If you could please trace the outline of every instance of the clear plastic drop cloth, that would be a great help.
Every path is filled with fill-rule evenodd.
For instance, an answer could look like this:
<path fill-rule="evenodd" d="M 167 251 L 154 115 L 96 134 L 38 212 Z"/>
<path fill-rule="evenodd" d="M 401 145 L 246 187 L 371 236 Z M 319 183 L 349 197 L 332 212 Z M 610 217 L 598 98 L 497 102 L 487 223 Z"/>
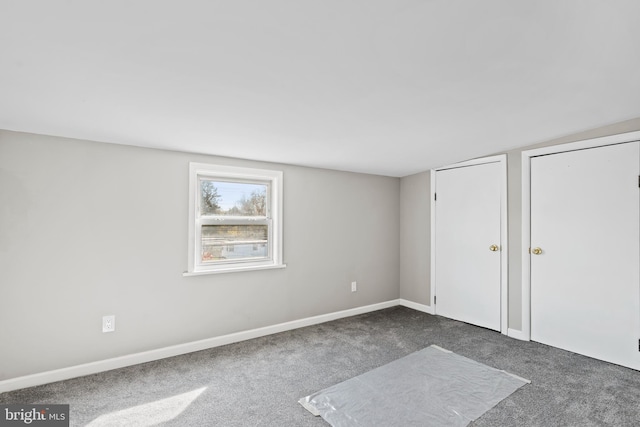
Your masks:
<path fill-rule="evenodd" d="M 393 362 L 300 399 L 299 403 L 316 416 L 320 416 L 333 427 L 360 426 L 372 427 L 377 426 L 465 426 L 530 381 L 490 367 L 436 346 L 430 346 Z"/>

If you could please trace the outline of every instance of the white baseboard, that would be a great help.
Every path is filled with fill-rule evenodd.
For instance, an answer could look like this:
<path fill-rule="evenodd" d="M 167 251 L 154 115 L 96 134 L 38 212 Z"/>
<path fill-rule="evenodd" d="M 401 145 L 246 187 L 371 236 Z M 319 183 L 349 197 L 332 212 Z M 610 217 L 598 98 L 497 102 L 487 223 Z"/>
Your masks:
<path fill-rule="evenodd" d="M 434 314 L 434 310 L 433 310 L 432 306 L 425 305 L 421 304 L 411 301 L 403 299 L 399 299 L 399 305 L 400 305 L 413 309 L 424 312 L 430 314 Z"/>
<path fill-rule="evenodd" d="M 520 340 L 526 341 L 530 341 L 529 337 L 526 336 L 522 331 L 509 328 L 507 334 L 509 337 Z"/>
<path fill-rule="evenodd" d="M 0 381 L 0 393 L 73 378 L 138 364 L 221 346 L 260 337 L 352 316 L 401 305 L 401 300 L 392 300 L 384 302 L 306 318 L 241 332 L 148 351 L 69 367 L 30 375 Z"/>

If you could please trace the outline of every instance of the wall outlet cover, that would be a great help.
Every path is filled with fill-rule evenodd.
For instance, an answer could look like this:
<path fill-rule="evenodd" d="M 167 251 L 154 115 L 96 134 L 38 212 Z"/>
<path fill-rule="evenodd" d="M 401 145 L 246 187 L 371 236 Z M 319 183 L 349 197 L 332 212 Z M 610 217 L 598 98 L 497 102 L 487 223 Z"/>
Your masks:
<path fill-rule="evenodd" d="M 102 329 L 103 333 L 110 332 L 114 332 L 115 330 L 115 315 L 107 315 L 102 317 Z"/>

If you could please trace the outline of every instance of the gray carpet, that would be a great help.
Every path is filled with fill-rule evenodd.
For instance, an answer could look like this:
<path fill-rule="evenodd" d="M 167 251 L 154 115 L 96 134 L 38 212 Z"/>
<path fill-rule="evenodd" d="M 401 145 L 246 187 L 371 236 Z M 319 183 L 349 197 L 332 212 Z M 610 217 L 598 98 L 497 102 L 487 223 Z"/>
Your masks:
<path fill-rule="evenodd" d="M 470 425 L 479 426 L 635 426 L 640 424 L 640 372 L 596 360 L 536 343 L 514 340 L 498 333 L 437 316 L 433 316 L 402 307 L 384 310 L 221 347 L 61 382 L 0 394 L 0 403 L 70 403 L 72 426 L 85 426 L 102 416 L 137 406 L 149 413 L 140 417 L 150 420 L 158 413 L 158 405 L 152 406 L 153 402 L 192 392 L 184 410 L 161 425 L 174 426 L 328 426 L 320 417 L 314 417 L 297 402 L 300 398 L 434 344 L 487 365 L 530 379 L 532 383 L 523 387 Z M 121 425 L 132 426 L 130 420 Z M 111 417 L 110 425 L 117 425 Z"/>

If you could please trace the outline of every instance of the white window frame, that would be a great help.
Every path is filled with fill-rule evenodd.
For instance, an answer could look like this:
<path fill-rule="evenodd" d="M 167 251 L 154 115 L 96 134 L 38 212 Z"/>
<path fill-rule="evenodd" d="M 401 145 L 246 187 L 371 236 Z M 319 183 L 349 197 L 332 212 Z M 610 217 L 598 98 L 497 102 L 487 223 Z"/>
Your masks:
<path fill-rule="evenodd" d="M 189 228 L 188 251 L 188 271 L 184 273 L 185 276 L 265 269 L 282 268 L 287 267 L 283 262 L 283 230 L 282 223 L 283 201 L 283 172 L 279 171 L 241 167 L 189 162 Z M 201 231 L 203 225 L 207 225 L 210 221 L 204 221 L 200 213 L 200 187 L 199 182 L 202 178 L 233 182 L 265 183 L 268 189 L 267 202 L 267 215 L 254 221 L 231 216 L 227 217 L 217 217 L 215 223 L 222 224 L 226 222 L 233 224 L 244 221 L 248 221 L 252 223 L 263 223 L 269 225 L 268 242 L 268 256 L 257 260 L 243 259 L 235 261 L 229 261 L 210 263 L 203 263 L 200 256 L 201 252 Z"/>

